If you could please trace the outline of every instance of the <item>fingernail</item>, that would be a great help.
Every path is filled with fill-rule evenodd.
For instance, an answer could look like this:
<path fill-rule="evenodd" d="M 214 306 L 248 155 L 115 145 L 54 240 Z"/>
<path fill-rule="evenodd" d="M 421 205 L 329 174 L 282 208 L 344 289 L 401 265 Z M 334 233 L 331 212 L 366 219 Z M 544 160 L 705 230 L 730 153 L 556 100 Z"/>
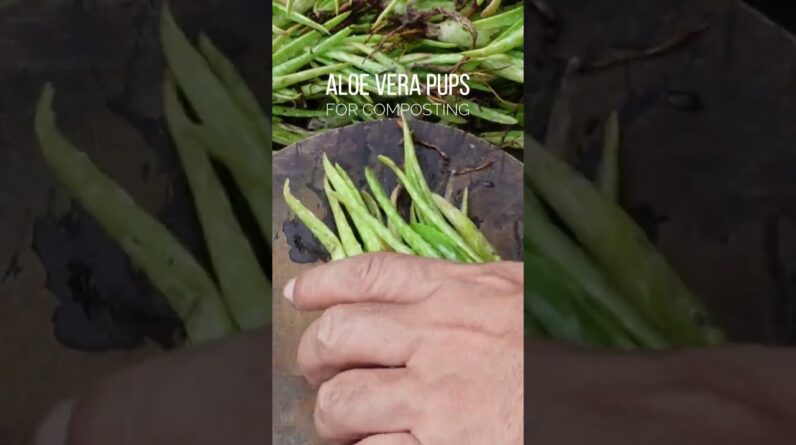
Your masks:
<path fill-rule="evenodd" d="M 294 278 L 289 281 L 285 287 L 284 286 L 283 293 L 284 297 L 290 301 L 292 303 L 293 303 L 294 291 L 296 279 Z"/>

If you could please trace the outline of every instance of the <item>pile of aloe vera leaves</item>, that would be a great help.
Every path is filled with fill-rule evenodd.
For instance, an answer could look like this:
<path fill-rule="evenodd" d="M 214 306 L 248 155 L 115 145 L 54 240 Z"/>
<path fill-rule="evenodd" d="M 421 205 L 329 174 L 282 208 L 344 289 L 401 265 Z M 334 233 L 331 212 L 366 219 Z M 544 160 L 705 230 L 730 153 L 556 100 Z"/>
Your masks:
<path fill-rule="evenodd" d="M 606 135 L 599 173 L 594 184 L 527 135 L 525 143 L 525 162 L 526 182 L 524 191 L 525 207 L 525 307 L 526 329 L 536 334 L 587 346 L 633 349 L 659 349 L 714 345 L 723 341 L 723 333 L 712 324 L 705 309 L 647 237 L 645 233 L 617 203 L 618 179 L 618 117 L 613 113 L 606 126 Z"/>
<path fill-rule="evenodd" d="M 401 121 L 404 150 L 404 169 L 400 168 L 392 159 L 382 155 L 377 159 L 397 176 L 399 184 L 390 194 L 386 192 L 371 168 L 366 166 L 364 171 L 368 189 L 359 190 L 344 169 L 338 164 L 334 164 L 324 155 L 323 161 L 325 194 L 335 223 L 336 233 L 291 194 L 289 180 L 285 181 L 283 188 L 284 199 L 290 208 L 324 246 L 333 261 L 365 252 L 394 251 L 398 253 L 470 263 L 479 263 L 500 260 L 500 256 L 468 215 L 468 196 L 466 189 L 458 208 L 451 200 L 453 191 L 449 186 L 445 197 L 432 192 L 418 162 L 409 121 L 405 116 Z M 399 194 L 405 191 L 411 200 L 406 219 L 398 205 Z"/>
<path fill-rule="evenodd" d="M 134 202 L 131 196 L 102 171 L 57 128 L 53 106 L 55 91 L 51 85 L 46 85 L 40 97 L 35 116 L 35 128 L 45 161 L 80 204 L 94 217 L 168 301 L 183 323 L 188 342 L 195 344 L 229 336 L 239 331 L 262 327 L 271 320 L 271 284 L 239 222 L 212 162 L 221 163 L 231 174 L 237 187 L 246 200 L 265 240 L 271 240 L 271 150 L 268 121 L 258 103 L 233 66 L 206 37 L 200 37 L 197 47 L 193 45 L 177 25 L 168 7 L 164 7 L 161 26 L 161 39 L 168 66 L 163 85 L 163 105 L 168 126 L 190 188 L 211 260 L 212 270 L 204 268 L 168 229 Z M 199 121 L 192 120 L 187 105 Z"/>
<path fill-rule="evenodd" d="M 385 3 L 356 0 L 273 0 L 273 82 L 273 139 L 276 145 L 287 145 L 327 129 L 382 117 L 363 113 L 327 114 L 327 103 L 363 105 L 368 103 L 411 104 L 465 104 L 470 115 L 438 113 L 424 118 L 459 127 L 502 147 L 521 148 L 524 117 L 523 94 L 524 70 L 524 3 L 516 0 L 476 0 L 468 2 L 453 0 L 391 0 Z M 442 94 L 435 88 L 424 84 L 424 95 L 380 96 L 373 77 L 388 74 L 416 74 L 423 80 L 427 74 L 457 73 L 470 75 L 468 95 Z M 327 77 L 338 75 L 342 78 L 366 74 L 368 95 L 326 96 Z"/>

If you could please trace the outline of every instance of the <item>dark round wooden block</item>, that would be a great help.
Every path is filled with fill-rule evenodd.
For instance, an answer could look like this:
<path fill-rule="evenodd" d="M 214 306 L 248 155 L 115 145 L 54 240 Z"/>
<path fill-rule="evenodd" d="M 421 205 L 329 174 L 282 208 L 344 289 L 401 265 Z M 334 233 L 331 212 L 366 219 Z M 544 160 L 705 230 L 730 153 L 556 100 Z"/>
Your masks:
<path fill-rule="evenodd" d="M 396 177 L 376 159 L 378 155 L 386 155 L 402 166 L 403 160 L 402 132 L 395 118 L 352 125 L 309 138 L 275 153 L 273 163 L 274 186 L 273 205 L 273 279 L 275 288 L 274 311 L 274 443 L 298 444 L 317 443 L 312 422 L 314 393 L 299 376 L 295 363 L 297 347 L 302 333 L 318 315 L 298 313 L 281 295 L 281 290 L 288 280 L 302 271 L 321 263 L 323 249 L 289 210 L 282 196 L 282 185 L 289 178 L 292 192 L 317 215 L 334 227 L 323 190 L 322 157 L 324 153 L 334 162 L 341 164 L 358 186 L 365 187 L 364 166 L 372 167 L 387 191 L 396 185 Z M 522 259 L 523 207 L 523 168 L 520 162 L 487 142 L 463 131 L 442 125 L 410 120 L 421 166 L 432 190 L 443 194 L 452 171 L 463 171 L 495 160 L 488 168 L 454 177 L 454 191 L 458 201 L 465 186 L 469 188 L 469 213 L 505 260 L 518 260 Z M 436 148 L 448 156 L 446 161 Z"/>

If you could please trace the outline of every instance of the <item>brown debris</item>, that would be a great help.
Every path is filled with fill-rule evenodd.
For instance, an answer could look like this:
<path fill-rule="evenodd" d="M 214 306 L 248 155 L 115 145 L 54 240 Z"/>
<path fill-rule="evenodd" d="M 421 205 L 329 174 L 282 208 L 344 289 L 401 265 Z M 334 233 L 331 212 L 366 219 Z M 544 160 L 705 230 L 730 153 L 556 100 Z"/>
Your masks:
<path fill-rule="evenodd" d="M 478 166 L 470 168 L 466 168 L 460 171 L 456 171 L 452 173 L 452 176 L 459 176 L 484 170 L 488 168 L 497 161 L 495 159 L 491 159 Z"/>
<path fill-rule="evenodd" d="M 676 35 L 655 46 L 649 48 L 638 52 L 628 53 L 615 56 L 610 56 L 600 61 L 584 65 L 584 69 L 589 70 L 595 70 L 607 68 L 637 60 L 656 57 L 678 48 L 687 43 L 703 32 L 710 28 L 711 24 L 708 22 L 704 22 L 698 27 Z"/>

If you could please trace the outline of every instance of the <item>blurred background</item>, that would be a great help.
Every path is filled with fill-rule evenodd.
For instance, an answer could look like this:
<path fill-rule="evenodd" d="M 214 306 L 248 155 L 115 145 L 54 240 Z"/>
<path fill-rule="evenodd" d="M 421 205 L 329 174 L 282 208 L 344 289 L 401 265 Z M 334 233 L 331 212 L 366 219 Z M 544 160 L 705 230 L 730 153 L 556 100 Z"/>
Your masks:
<path fill-rule="evenodd" d="M 56 89 L 55 109 L 59 125 L 72 141 L 135 197 L 145 208 L 155 214 L 188 246 L 201 256 L 201 236 L 179 166 L 161 115 L 161 82 L 164 70 L 158 30 L 161 2 L 150 0 L 0 0 L 0 277 L 0 445 L 28 444 L 35 424 L 50 405 L 111 371 L 158 353 L 172 345 L 180 327 L 161 297 L 130 266 L 127 260 L 88 216 L 77 207 L 43 163 L 33 130 L 33 109 L 44 82 L 52 81 Z M 270 6 L 258 0 L 171 0 L 173 12 L 187 32 L 206 32 L 234 61 L 265 104 L 270 60 Z"/>

